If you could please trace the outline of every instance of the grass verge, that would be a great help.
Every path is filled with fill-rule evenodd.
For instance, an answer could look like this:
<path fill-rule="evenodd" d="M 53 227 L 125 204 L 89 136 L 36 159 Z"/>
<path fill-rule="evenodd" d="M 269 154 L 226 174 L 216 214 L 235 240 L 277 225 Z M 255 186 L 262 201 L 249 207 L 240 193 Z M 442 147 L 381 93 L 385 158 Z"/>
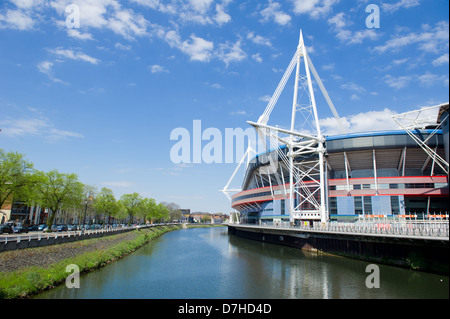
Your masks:
<path fill-rule="evenodd" d="M 64 282 L 70 273 L 66 272 L 67 265 L 74 264 L 78 266 L 81 273 L 85 273 L 103 266 L 127 255 L 141 247 L 150 241 L 169 231 L 180 229 L 180 226 L 170 225 L 132 231 L 135 235 L 133 239 L 129 240 L 125 240 L 106 248 L 84 253 L 71 258 L 67 258 L 46 267 L 33 266 L 11 272 L 0 272 L 0 299 L 12 299 L 25 298 L 56 286 Z"/>

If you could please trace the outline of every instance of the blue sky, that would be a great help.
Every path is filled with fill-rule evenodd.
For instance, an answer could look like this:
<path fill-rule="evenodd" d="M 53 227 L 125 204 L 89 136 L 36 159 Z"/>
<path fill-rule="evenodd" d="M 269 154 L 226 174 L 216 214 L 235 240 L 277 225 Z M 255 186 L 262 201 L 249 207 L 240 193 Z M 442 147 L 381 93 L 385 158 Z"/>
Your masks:
<path fill-rule="evenodd" d="M 193 120 L 201 120 L 202 130 L 211 127 L 224 132 L 226 128 L 248 128 L 246 121 L 257 121 L 278 84 L 296 49 L 301 28 L 311 58 L 330 96 L 349 131 L 357 131 L 396 128 L 390 115 L 447 102 L 449 85 L 449 0 L 393 0 L 389 1 L 299 0 L 278 1 L 186 0 L 47 0 L 1 0 L 0 6 L 0 149 L 24 153 L 37 169 L 76 173 L 83 183 L 112 188 L 117 198 L 126 193 L 136 192 L 159 201 L 175 202 L 194 211 L 231 212 L 228 200 L 218 190 L 224 187 L 237 164 L 174 164 L 169 153 L 175 142 L 169 139 L 173 129 L 180 127 L 192 132 Z M 280 125 L 289 122 L 292 87 L 289 83 L 274 112 L 274 121 Z M 323 100 L 318 98 L 318 112 L 326 134 L 336 134 L 331 113 Z M 369 29 L 366 25 L 366 6 L 376 4 L 380 10 L 380 27 Z M 73 16 L 72 5 L 79 9 L 79 27 L 65 23 Z M 239 186 L 241 175 L 234 186 Z"/>

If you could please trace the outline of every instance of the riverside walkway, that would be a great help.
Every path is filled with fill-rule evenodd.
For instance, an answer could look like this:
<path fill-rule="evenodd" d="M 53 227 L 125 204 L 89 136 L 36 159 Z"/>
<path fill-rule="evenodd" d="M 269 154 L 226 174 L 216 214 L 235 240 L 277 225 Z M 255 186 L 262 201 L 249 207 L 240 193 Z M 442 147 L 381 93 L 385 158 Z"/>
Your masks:
<path fill-rule="evenodd" d="M 449 241 L 449 220 L 442 220 L 430 221 L 422 220 L 400 221 L 376 220 L 361 220 L 352 223 L 348 222 L 340 222 L 318 223 L 312 226 L 308 225 L 291 225 L 287 222 L 283 222 L 275 224 L 262 222 L 259 224 L 227 224 L 230 226 L 252 229 L 283 230 L 299 231 L 308 233 L 337 234 L 359 236 L 366 236 L 398 238 L 403 238 L 445 241 Z"/>
<path fill-rule="evenodd" d="M 0 234 L 0 251 L 37 247 L 48 245 L 56 244 L 106 236 L 140 229 L 168 225 L 176 225 L 180 223 L 162 223 L 164 224 L 137 225 L 103 229 L 83 230 L 56 232 L 50 232 L 34 231 L 24 234 Z"/>

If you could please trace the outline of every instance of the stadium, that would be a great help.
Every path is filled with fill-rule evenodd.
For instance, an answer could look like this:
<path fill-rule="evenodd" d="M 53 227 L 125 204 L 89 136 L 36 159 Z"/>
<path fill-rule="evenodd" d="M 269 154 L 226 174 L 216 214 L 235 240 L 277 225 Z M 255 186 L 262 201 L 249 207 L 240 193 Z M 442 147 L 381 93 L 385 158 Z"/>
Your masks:
<path fill-rule="evenodd" d="M 234 194 L 229 197 L 238 222 L 251 224 L 280 223 L 295 225 L 334 221 L 353 221 L 363 218 L 415 218 L 448 218 L 448 164 L 449 160 L 448 145 L 448 103 L 398 115 L 393 118 L 399 129 L 373 132 L 349 133 L 326 136 L 321 134 L 310 73 L 314 77 L 338 122 L 339 117 L 306 51 L 301 35 L 299 46 L 284 76 L 265 111 L 257 123 L 247 122 L 257 130 L 258 135 L 270 143 L 271 147 L 248 160 L 241 188 L 233 190 Z M 297 70 L 292 117 L 291 129 L 283 129 L 267 123 L 278 97 L 296 65 Z M 296 130 L 295 113 L 309 111 L 308 119 L 315 132 Z M 306 68 L 304 77 L 299 72 L 300 61 L 303 57 L 302 65 Z M 300 95 L 310 97 L 304 105 L 298 101 Z M 306 94 L 297 93 L 300 87 L 306 90 Z M 227 194 L 231 178 L 223 192 Z M 429 118 L 432 110 L 439 115 Z M 244 157 L 250 155 L 249 150 Z"/>

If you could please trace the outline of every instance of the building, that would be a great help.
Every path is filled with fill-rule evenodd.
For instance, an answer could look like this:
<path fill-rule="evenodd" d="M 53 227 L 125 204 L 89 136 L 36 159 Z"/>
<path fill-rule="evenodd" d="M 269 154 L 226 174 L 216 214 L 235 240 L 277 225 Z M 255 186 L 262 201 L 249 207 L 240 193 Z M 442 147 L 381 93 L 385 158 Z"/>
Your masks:
<path fill-rule="evenodd" d="M 439 156 L 448 160 L 448 103 L 440 106 L 438 122 L 442 124 L 442 129 L 436 130 L 432 127 L 411 130 L 413 137 L 405 130 L 356 133 L 325 137 L 324 145 L 325 151 L 325 204 L 328 220 L 355 220 L 363 216 L 396 216 L 415 215 L 420 218 L 426 215 L 448 215 L 449 192 L 448 183 L 448 173 L 437 162 L 434 157 L 424 151 L 416 139 L 424 143 Z M 249 162 L 243 183 L 242 191 L 232 196 L 232 207 L 240 213 L 240 221 L 245 223 L 282 222 L 292 222 L 297 224 L 304 220 L 318 220 L 304 214 L 298 217 L 291 217 L 290 212 L 289 190 L 290 186 L 289 171 L 281 157 L 289 151 L 285 145 L 278 150 L 273 150 L 256 156 Z M 301 188 L 295 195 L 293 205 L 306 212 L 311 211 L 311 198 L 320 203 L 320 195 L 313 180 L 304 177 Z M 308 155 L 295 158 L 296 165 L 307 164 L 315 155 Z M 269 171 L 267 157 L 275 159 L 277 171 Z M 303 200 L 309 196 L 309 201 Z"/>
<path fill-rule="evenodd" d="M 29 206 L 26 204 L 19 201 L 13 201 L 12 203 L 4 206 L 0 211 L 0 224 L 9 221 L 15 221 L 20 222 L 26 225 L 40 224 L 45 223 L 48 217 L 47 209 L 41 208 L 40 205 L 33 206 Z"/>
<path fill-rule="evenodd" d="M 401 114 L 393 117 L 400 130 L 372 132 L 348 133 L 319 76 L 307 52 L 301 31 L 297 49 L 277 88 L 257 122 L 246 122 L 256 129 L 259 142 L 268 150 L 249 159 L 254 146 L 250 145 L 222 192 L 231 200 L 232 207 L 238 212 L 238 216 L 232 215 L 232 222 L 256 223 L 271 222 L 275 224 L 288 222 L 292 224 L 327 222 L 335 220 L 354 221 L 363 216 L 382 216 L 386 218 L 390 216 L 423 216 L 448 214 L 448 174 L 449 170 L 448 147 L 448 103 Z M 317 84 L 341 131 L 341 135 L 325 136 L 321 130 L 313 83 Z M 280 122 L 284 118 L 276 117 L 277 123 L 269 124 L 272 113 L 285 86 L 292 74 L 296 74 L 291 113 L 283 112 L 290 124 Z M 242 186 L 238 189 L 229 189 L 230 183 L 247 156 L 247 165 Z M 429 117 L 438 107 L 438 119 Z"/>

